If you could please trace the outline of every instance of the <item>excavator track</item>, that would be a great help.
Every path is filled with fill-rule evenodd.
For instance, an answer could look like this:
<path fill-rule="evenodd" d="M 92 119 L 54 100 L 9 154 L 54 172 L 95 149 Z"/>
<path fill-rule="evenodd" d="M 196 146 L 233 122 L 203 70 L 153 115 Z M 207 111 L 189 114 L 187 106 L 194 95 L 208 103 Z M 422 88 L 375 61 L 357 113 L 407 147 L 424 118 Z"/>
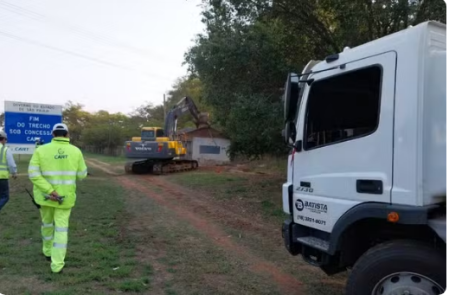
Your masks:
<path fill-rule="evenodd" d="M 184 160 L 174 160 L 163 164 L 161 174 L 176 173 L 186 171 L 196 170 L 198 167 L 198 162 L 196 161 Z M 153 167 L 153 174 L 158 174 L 158 171 L 155 171 L 155 164 Z"/>
<path fill-rule="evenodd" d="M 144 161 L 134 162 L 136 161 L 129 161 L 125 164 L 124 168 L 126 173 L 129 174 L 144 174 L 148 172 L 148 164 Z"/>
<path fill-rule="evenodd" d="M 172 160 L 167 162 L 160 161 L 156 162 L 146 161 L 136 162 L 130 161 L 125 164 L 125 172 L 128 174 L 147 174 L 160 175 L 172 173 L 176 173 L 195 170 L 198 168 L 198 162 L 194 160 Z"/>

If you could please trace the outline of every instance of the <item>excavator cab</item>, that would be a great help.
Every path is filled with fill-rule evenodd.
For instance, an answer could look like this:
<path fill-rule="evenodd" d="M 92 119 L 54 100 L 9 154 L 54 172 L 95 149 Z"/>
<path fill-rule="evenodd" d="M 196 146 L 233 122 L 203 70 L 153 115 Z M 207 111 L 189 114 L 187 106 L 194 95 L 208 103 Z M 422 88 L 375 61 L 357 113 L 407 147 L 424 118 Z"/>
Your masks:
<path fill-rule="evenodd" d="M 164 137 L 164 132 L 162 128 L 156 127 L 143 127 L 141 131 L 141 137 L 142 141 L 157 141 L 155 140 L 159 137 Z"/>
<path fill-rule="evenodd" d="M 164 131 L 162 128 L 158 127 L 143 127 L 141 130 L 141 137 L 134 137 L 133 136 L 132 141 L 136 142 L 145 141 L 153 141 L 160 142 L 169 141 L 169 138 L 164 135 Z"/>

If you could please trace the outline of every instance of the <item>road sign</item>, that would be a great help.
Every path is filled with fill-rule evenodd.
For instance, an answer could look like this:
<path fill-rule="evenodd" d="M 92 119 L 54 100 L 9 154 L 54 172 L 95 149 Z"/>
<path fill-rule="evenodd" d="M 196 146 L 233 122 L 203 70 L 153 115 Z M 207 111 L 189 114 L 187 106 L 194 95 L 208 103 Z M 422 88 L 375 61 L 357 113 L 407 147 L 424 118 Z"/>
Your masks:
<path fill-rule="evenodd" d="M 4 129 L 8 136 L 8 141 L 7 146 L 11 149 L 14 154 L 31 154 L 34 152 L 36 139 L 38 138 L 44 141 L 44 144 L 50 142 L 52 138 L 52 129 L 55 123 L 62 123 L 62 106 L 58 105 L 52 105 L 32 103 L 8 101 L 5 101 L 5 127 Z"/>

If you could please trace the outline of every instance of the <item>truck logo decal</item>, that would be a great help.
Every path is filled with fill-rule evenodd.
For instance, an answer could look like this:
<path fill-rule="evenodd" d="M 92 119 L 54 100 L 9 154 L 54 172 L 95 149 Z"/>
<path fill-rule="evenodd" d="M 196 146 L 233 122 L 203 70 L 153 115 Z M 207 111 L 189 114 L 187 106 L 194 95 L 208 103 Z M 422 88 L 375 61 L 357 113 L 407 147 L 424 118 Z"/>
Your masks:
<path fill-rule="evenodd" d="M 327 213 L 327 206 L 326 204 L 311 202 L 306 201 L 304 206 L 312 212 L 317 213 Z"/>
<path fill-rule="evenodd" d="M 297 199 L 295 202 L 295 206 L 298 211 L 302 211 L 305 209 L 309 210 L 311 212 L 320 214 L 323 213 L 327 214 L 327 206 L 326 204 L 318 203 L 307 201 L 303 202 L 301 199 Z"/>
<path fill-rule="evenodd" d="M 295 205 L 298 211 L 302 211 L 304 208 L 304 204 L 302 200 L 298 199 L 297 199 L 295 203 Z"/>

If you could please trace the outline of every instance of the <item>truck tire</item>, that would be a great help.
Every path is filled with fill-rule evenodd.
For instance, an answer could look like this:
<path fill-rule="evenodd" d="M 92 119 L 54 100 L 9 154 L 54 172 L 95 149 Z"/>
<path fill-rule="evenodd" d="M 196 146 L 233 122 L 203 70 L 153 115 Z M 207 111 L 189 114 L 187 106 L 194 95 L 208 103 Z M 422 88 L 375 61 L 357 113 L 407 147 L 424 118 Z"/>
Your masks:
<path fill-rule="evenodd" d="M 444 293 L 446 286 L 446 260 L 444 254 L 418 241 L 394 241 L 384 243 L 376 246 L 370 249 L 363 255 L 359 259 L 354 266 L 349 277 L 346 288 L 346 295 L 376 295 L 409 294 L 411 295 L 422 294 L 438 295 Z"/>

